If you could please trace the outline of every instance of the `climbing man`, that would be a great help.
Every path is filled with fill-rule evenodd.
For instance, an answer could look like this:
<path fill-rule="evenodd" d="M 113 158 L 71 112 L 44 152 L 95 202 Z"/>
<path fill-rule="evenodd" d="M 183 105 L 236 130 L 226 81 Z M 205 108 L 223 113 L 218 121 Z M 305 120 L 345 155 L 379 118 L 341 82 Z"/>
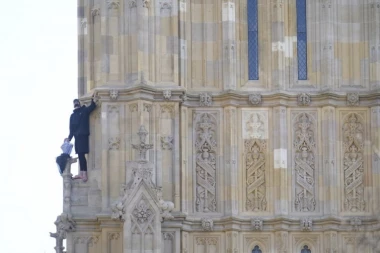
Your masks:
<path fill-rule="evenodd" d="M 90 133 L 89 128 L 89 116 L 96 107 L 96 103 L 94 102 L 95 92 L 92 96 L 91 103 L 89 106 L 81 105 L 78 99 L 73 99 L 74 108 L 73 112 L 70 117 L 70 122 L 69 129 L 70 131 L 69 136 L 64 140 L 70 142 L 73 136 L 75 139 L 75 146 L 74 144 L 75 152 L 78 154 L 80 171 L 79 175 L 72 178 L 75 179 L 82 179 L 84 183 L 88 180 L 87 173 L 87 163 L 85 155 L 89 153 L 89 137 Z"/>

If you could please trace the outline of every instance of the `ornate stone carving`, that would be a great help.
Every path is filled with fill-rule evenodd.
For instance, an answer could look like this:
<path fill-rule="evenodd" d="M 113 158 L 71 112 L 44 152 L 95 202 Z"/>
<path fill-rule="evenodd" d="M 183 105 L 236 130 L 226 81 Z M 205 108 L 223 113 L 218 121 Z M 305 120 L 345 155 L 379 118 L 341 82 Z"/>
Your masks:
<path fill-rule="evenodd" d="M 217 245 L 218 241 L 218 238 L 212 237 L 197 237 L 196 240 L 196 244 L 199 245 Z"/>
<path fill-rule="evenodd" d="M 187 94 L 186 93 L 182 93 L 184 94 L 180 96 L 182 103 L 183 103 L 188 100 Z"/>
<path fill-rule="evenodd" d="M 129 108 L 130 112 L 137 112 L 138 110 L 138 104 L 136 103 L 134 104 L 129 105 Z"/>
<path fill-rule="evenodd" d="M 352 106 L 359 105 L 359 94 L 357 93 L 347 93 L 347 105 Z"/>
<path fill-rule="evenodd" d="M 109 95 L 111 100 L 117 100 L 117 99 L 119 95 L 119 91 L 117 90 L 110 90 Z"/>
<path fill-rule="evenodd" d="M 141 126 L 138 133 L 140 140 L 140 144 L 132 145 L 135 149 L 139 150 L 140 154 L 139 159 L 132 168 L 132 178 L 128 184 L 122 186 L 119 199 L 115 203 L 111 205 L 112 215 L 110 216 L 114 219 L 125 220 L 126 211 L 126 207 L 138 189 L 138 187 L 143 180 L 148 189 L 150 195 L 160 211 L 160 215 L 161 221 L 168 219 L 173 219 L 171 213 L 174 208 L 174 204 L 169 201 L 164 201 L 161 187 L 157 187 L 152 180 L 153 176 L 153 165 L 149 163 L 146 157 L 146 151 L 153 148 L 153 144 L 146 144 L 145 140 L 148 133 L 143 126 Z M 148 206 L 147 202 L 143 197 L 142 199 L 133 211 L 134 219 L 141 223 L 146 217 L 148 220 L 150 214 L 153 214 L 153 208 L 145 209 L 144 203 Z M 137 229 L 136 233 L 142 230 Z"/>
<path fill-rule="evenodd" d="M 120 237 L 120 233 L 118 232 L 111 232 L 107 234 L 108 239 L 109 241 L 114 240 L 118 240 Z"/>
<path fill-rule="evenodd" d="M 350 223 L 353 227 L 354 232 L 355 231 L 358 231 L 360 226 L 361 226 L 362 222 L 360 218 L 356 217 L 352 217 L 354 218 L 351 218 Z"/>
<path fill-rule="evenodd" d="M 344 155 L 343 159 L 344 179 L 344 210 L 353 212 L 364 211 L 366 204 L 364 198 L 364 187 L 363 183 L 364 171 L 364 129 L 362 124 L 360 121 L 360 116 L 354 112 L 345 117 L 342 131 L 343 135 L 343 145 Z"/>
<path fill-rule="evenodd" d="M 296 117 L 294 125 L 293 145 L 294 151 L 294 157 L 295 179 L 296 184 L 295 189 L 295 209 L 300 212 L 309 212 L 314 211 L 316 206 L 315 195 L 315 158 L 316 154 L 315 131 L 315 123 L 313 117 L 307 113 L 301 113 Z"/>
<path fill-rule="evenodd" d="M 244 139 L 267 139 L 267 116 L 266 112 L 243 112 L 244 123 L 243 130 L 244 135 Z"/>
<path fill-rule="evenodd" d="M 212 96 L 210 94 L 206 93 L 202 93 L 201 95 L 200 93 L 200 106 L 211 106 L 212 104 Z"/>
<path fill-rule="evenodd" d="M 251 219 L 251 224 L 254 230 L 257 230 L 261 231 L 263 227 L 263 220 L 259 219 Z"/>
<path fill-rule="evenodd" d="M 117 0 L 107 0 L 107 5 L 108 9 L 118 9 L 120 6 L 120 2 Z"/>
<path fill-rule="evenodd" d="M 99 236 L 78 236 L 73 238 L 74 244 L 85 244 L 89 246 L 93 246 L 93 245 L 98 243 L 99 239 Z"/>
<path fill-rule="evenodd" d="M 288 245 L 288 236 L 287 232 L 277 232 L 276 239 L 276 246 L 277 252 L 282 253 L 287 253 Z"/>
<path fill-rule="evenodd" d="M 86 29 L 87 27 L 87 20 L 88 19 L 84 18 L 82 19 L 81 20 L 81 28 Z"/>
<path fill-rule="evenodd" d="M 157 188 L 156 192 L 159 203 L 160 212 L 161 216 L 161 221 L 166 220 L 170 220 L 174 218 L 171 214 L 174 208 L 174 203 L 169 201 L 164 201 L 162 195 L 162 190 L 161 188 Z"/>
<path fill-rule="evenodd" d="M 161 136 L 161 146 L 163 150 L 172 150 L 173 146 L 173 137 L 168 135 L 166 136 Z"/>
<path fill-rule="evenodd" d="M 136 8 L 137 6 L 136 0 L 130 0 L 129 3 L 129 8 Z"/>
<path fill-rule="evenodd" d="M 149 8 L 150 6 L 150 1 L 148 0 L 140 0 L 142 3 L 142 7 L 145 8 Z"/>
<path fill-rule="evenodd" d="M 151 149 L 153 148 L 153 144 L 146 144 L 145 141 L 146 137 L 148 134 L 148 133 L 143 125 L 141 125 L 137 134 L 139 135 L 140 143 L 141 144 L 132 144 L 132 147 L 137 150 L 139 151 L 139 156 L 141 161 L 145 161 L 147 160 L 146 155 L 147 150 Z"/>
<path fill-rule="evenodd" d="M 147 112 L 151 112 L 152 108 L 152 104 L 148 104 L 144 103 L 143 106 L 143 110 Z"/>
<path fill-rule="evenodd" d="M 305 93 L 299 93 L 297 97 L 297 101 L 298 105 L 303 106 L 309 106 L 311 102 L 311 96 L 309 94 Z"/>
<path fill-rule="evenodd" d="M 266 211 L 267 206 L 266 195 L 265 167 L 266 160 L 265 158 L 266 144 L 266 140 L 252 139 L 244 141 L 245 147 L 245 156 L 246 178 L 246 211 Z"/>
<path fill-rule="evenodd" d="M 331 0 L 322 0 L 322 8 L 331 8 Z"/>
<path fill-rule="evenodd" d="M 150 219 L 153 214 L 153 212 L 149 207 L 144 199 L 141 199 L 140 201 L 135 207 L 132 213 L 132 214 L 137 222 L 141 224 L 141 223 L 145 223 Z"/>
<path fill-rule="evenodd" d="M 172 3 L 170 2 L 161 2 L 160 5 L 160 10 L 167 9 L 167 10 L 171 10 L 172 8 Z"/>
<path fill-rule="evenodd" d="M 260 105 L 262 102 L 262 98 L 261 94 L 255 93 L 257 94 L 253 94 L 249 95 L 249 102 L 253 105 Z"/>
<path fill-rule="evenodd" d="M 56 252 L 57 253 L 63 253 L 64 248 L 63 244 L 63 240 L 67 238 L 67 233 L 70 232 L 74 232 L 76 229 L 76 224 L 74 220 L 72 218 L 70 214 L 62 213 L 61 215 L 57 217 L 56 221 L 54 223 L 56 226 L 56 232 L 54 233 L 50 233 L 50 236 L 56 239 L 56 245 L 54 248 Z"/>
<path fill-rule="evenodd" d="M 216 120 L 212 114 L 208 113 L 199 113 L 197 117 L 195 125 L 196 137 L 195 145 L 196 153 L 196 212 L 216 212 L 216 159 L 217 155 L 216 150 L 217 144 L 215 139 L 216 133 Z"/>
<path fill-rule="evenodd" d="M 175 232 L 162 232 L 163 238 L 164 240 L 168 240 L 173 241 L 175 238 Z"/>
<path fill-rule="evenodd" d="M 304 231 L 312 231 L 312 220 L 309 218 L 305 218 L 301 220 L 300 223 L 301 229 Z"/>
<path fill-rule="evenodd" d="M 171 95 L 171 90 L 164 90 L 163 92 L 163 96 L 165 100 L 170 100 L 172 93 Z"/>
<path fill-rule="evenodd" d="M 121 141 L 120 137 L 110 137 L 108 141 L 108 149 L 111 150 L 119 150 L 120 146 L 120 141 Z"/>
<path fill-rule="evenodd" d="M 203 218 L 201 219 L 202 229 L 205 231 L 212 231 L 213 229 L 213 220 L 210 218 Z"/>
<path fill-rule="evenodd" d="M 98 16 L 100 16 L 100 8 L 95 6 L 91 9 L 91 14 L 93 17 Z"/>

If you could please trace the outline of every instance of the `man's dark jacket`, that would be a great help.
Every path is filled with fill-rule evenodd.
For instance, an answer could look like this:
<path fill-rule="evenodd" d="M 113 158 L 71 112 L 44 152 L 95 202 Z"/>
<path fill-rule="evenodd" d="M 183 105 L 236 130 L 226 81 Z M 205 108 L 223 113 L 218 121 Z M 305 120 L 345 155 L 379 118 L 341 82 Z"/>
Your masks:
<path fill-rule="evenodd" d="M 74 109 L 73 112 L 70 117 L 70 133 L 68 138 L 70 142 L 72 138 L 72 137 L 83 136 L 89 136 L 90 133 L 89 128 L 89 115 L 96 107 L 96 103 L 92 100 L 90 105 L 87 107 L 83 105 L 82 107 Z"/>

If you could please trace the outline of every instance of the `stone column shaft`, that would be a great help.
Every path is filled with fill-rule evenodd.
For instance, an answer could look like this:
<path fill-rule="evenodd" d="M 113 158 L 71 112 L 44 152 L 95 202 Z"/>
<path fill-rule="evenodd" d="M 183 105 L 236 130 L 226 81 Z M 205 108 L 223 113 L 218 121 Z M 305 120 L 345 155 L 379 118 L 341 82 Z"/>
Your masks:
<path fill-rule="evenodd" d="M 283 106 L 273 107 L 274 112 L 273 115 L 273 133 L 274 165 L 274 189 L 275 195 L 274 209 L 276 215 L 286 215 L 289 209 L 288 204 L 290 202 L 288 194 L 288 173 L 288 140 L 287 113 L 287 108 Z"/>
<path fill-rule="evenodd" d="M 322 149 L 323 169 L 322 169 L 324 192 L 323 196 L 324 204 L 324 210 L 325 214 L 338 215 L 338 187 L 337 183 L 338 177 L 337 172 L 338 174 L 336 159 L 336 115 L 335 108 L 331 106 L 327 106 L 322 108 Z"/>
<path fill-rule="evenodd" d="M 371 151 L 372 157 L 372 171 L 373 181 L 372 183 L 373 187 L 373 191 L 372 193 L 374 197 L 370 199 L 375 202 L 373 203 L 374 211 L 373 209 L 374 214 L 379 213 L 380 209 L 380 106 L 375 106 L 371 108 L 371 145 L 372 153 Z"/>
<path fill-rule="evenodd" d="M 238 191 L 239 183 L 238 185 L 237 160 L 237 135 L 238 131 L 236 121 L 237 123 L 237 115 L 235 107 L 224 107 L 225 123 L 224 122 L 225 130 L 224 148 L 225 168 L 225 189 L 226 194 L 225 203 L 225 215 L 237 215 L 238 211 Z"/>
<path fill-rule="evenodd" d="M 222 15 L 223 47 L 223 85 L 225 90 L 233 89 L 232 90 L 236 89 L 236 44 L 235 37 L 236 39 L 235 26 L 235 5 L 234 1 L 225 1 L 222 5 Z"/>

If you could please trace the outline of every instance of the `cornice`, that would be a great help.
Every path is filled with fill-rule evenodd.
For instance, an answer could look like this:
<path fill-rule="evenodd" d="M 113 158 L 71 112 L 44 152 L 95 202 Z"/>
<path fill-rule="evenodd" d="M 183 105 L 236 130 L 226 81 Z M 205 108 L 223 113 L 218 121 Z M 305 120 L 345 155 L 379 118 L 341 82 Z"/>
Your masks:
<path fill-rule="evenodd" d="M 100 102 L 127 102 L 139 100 L 143 100 L 153 102 L 172 102 L 181 103 L 182 106 L 193 108 L 194 107 L 206 107 L 213 108 L 230 106 L 241 107 L 274 107 L 278 106 L 293 107 L 322 107 L 326 106 L 341 107 L 353 106 L 358 107 L 367 107 L 380 106 L 380 91 L 372 92 L 357 92 L 358 99 L 357 103 L 353 105 L 347 97 L 353 92 L 296 92 L 284 91 L 262 92 L 253 92 L 229 90 L 220 92 L 210 91 L 199 92 L 187 91 L 183 87 L 175 86 L 171 87 L 159 88 L 147 85 L 141 85 L 132 87 L 99 87 L 94 90 L 97 94 Z M 253 95 L 257 96 L 262 99 L 256 104 L 252 103 L 249 97 Z M 92 92 L 81 97 L 81 100 L 86 103 L 90 101 Z M 206 95 L 209 99 L 206 104 L 200 99 Z M 300 96 L 306 96 L 308 100 L 300 103 Z"/>
<path fill-rule="evenodd" d="M 202 219 L 206 218 L 213 221 L 213 232 L 235 231 L 244 232 L 250 232 L 254 231 L 252 224 L 252 220 L 258 220 L 262 222 L 262 227 L 260 231 L 265 232 L 285 231 L 296 232 L 305 231 L 304 227 L 300 225 L 304 220 L 311 221 L 311 230 L 307 231 L 318 232 L 334 231 L 343 232 L 368 232 L 380 230 L 380 221 L 375 216 L 348 216 L 344 217 L 332 216 L 303 216 L 299 217 L 293 216 L 279 216 L 275 217 L 255 216 L 245 217 L 241 216 L 215 217 L 209 215 L 189 216 L 179 212 L 173 212 L 173 220 L 167 220 L 162 223 L 162 228 L 173 228 L 180 229 L 187 232 L 199 232 L 204 231 L 202 225 Z M 102 228 L 122 228 L 122 222 L 113 220 L 110 214 L 103 213 L 98 215 L 88 216 L 78 216 L 72 218 L 76 223 L 78 232 L 83 231 L 101 231 Z"/>

